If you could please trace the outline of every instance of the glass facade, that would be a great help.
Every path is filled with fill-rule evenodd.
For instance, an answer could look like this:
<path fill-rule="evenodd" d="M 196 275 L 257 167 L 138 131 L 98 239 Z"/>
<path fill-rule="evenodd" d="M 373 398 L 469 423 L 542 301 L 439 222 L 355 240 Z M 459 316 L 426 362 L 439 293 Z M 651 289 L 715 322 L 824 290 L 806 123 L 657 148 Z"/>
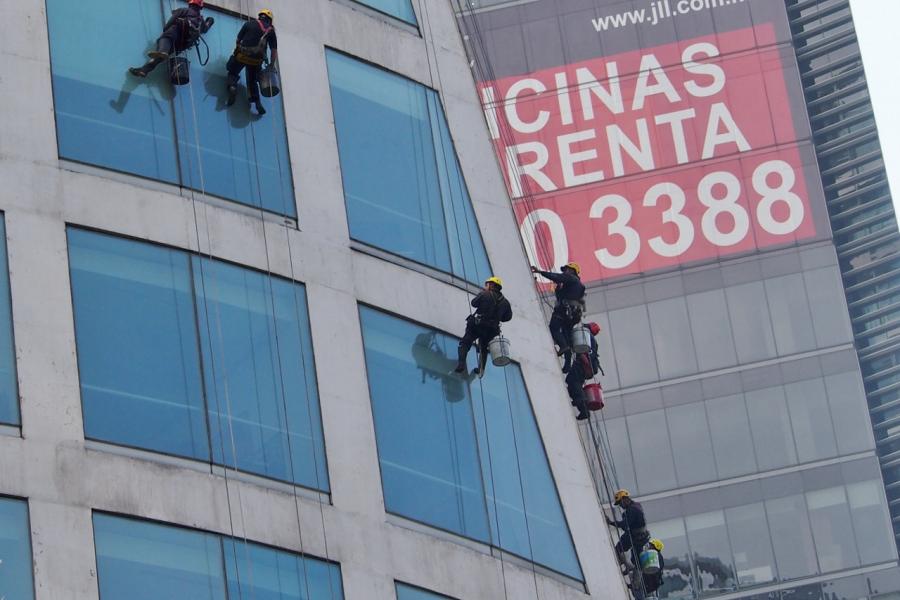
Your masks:
<path fill-rule="evenodd" d="M 492 545 L 579 580 L 583 578 L 519 367 L 489 368 L 483 379 L 467 381 L 452 373 L 457 339 L 367 307 L 360 307 L 366 360 L 386 509 L 392 513 Z"/>
<path fill-rule="evenodd" d="M 204 461 L 325 491 L 329 490 L 304 287 L 300 285 L 244 268 L 166 248 L 72 228 L 68 233 L 77 347 L 86 437 Z"/>
<path fill-rule="evenodd" d="M 47 0 L 47 10 L 59 157 L 193 189 L 279 214 L 295 217 L 296 211 L 281 96 L 265 100 L 269 109 L 263 122 L 248 112 L 245 95 L 231 107 L 226 107 L 225 63 L 233 50 L 237 33 L 244 21 L 232 15 L 206 10 L 215 17 L 215 24 L 204 37 L 209 46 L 210 60 L 204 67 L 194 50 L 184 53 L 192 63 L 190 85 L 174 88 L 169 82 L 165 62 L 144 80 L 128 75 L 128 66 L 140 66 L 161 32 L 170 9 L 181 5 L 154 1 L 111 5 L 97 0 L 74 3 L 63 0 Z"/>
<path fill-rule="evenodd" d="M 452 600 L 449 597 L 433 593 L 419 588 L 397 582 L 396 585 L 396 590 L 397 600 Z"/>
<path fill-rule="evenodd" d="M 490 266 L 453 145 L 438 93 L 418 83 L 335 51 L 327 50 L 327 62 L 347 213 L 351 238 L 408 259 L 455 275 L 470 282 L 480 282 L 490 276 Z"/>
<path fill-rule="evenodd" d="M 18 389 L 11 309 L 11 299 L 9 283 L 9 272 L 6 247 L 6 233 L 5 220 L 0 213 L 0 424 L 11 425 L 20 425 Z"/>
<path fill-rule="evenodd" d="M 95 513 L 93 520 L 100 597 L 106 600 L 155 600 L 161 598 L 202 598 L 212 600 L 226 600 L 230 598 L 253 598 L 279 600 L 343 600 L 340 567 L 334 564 L 284 551 L 277 550 L 233 538 L 171 526 Z"/>
<path fill-rule="evenodd" d="M 29 520 L 27 503 L 24 501 L 0 497 L 0 598 L 7 600 L 34 600 L 32 557 Z"/>

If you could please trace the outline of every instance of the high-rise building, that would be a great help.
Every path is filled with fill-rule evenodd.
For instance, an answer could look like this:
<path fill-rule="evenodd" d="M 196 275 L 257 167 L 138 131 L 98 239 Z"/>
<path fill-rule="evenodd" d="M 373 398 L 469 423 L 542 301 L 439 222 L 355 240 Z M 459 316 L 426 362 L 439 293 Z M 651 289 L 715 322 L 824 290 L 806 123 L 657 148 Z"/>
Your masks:
<path fill-rule="evenodd" d="M 0 130 L 0 487 L 0 598 L 7 600 L 279 599 L 288 600 L 584 599 L 624 600 L 626 595 L 574 421 L 570 418 L 540 308 L 450 3 L 424 0 L 209 1 L 202 13 L 215 19 L 200 46 L 135 76 L 173 11 L 189 5 L 176 0 L 21 0 L 4 4 Z M 512 344 L 512 365 L 489 366 L 483 378 L 452 373 L 471 300 L 491 274 L 501 277 L 516 316 L 503 329 Z M 230 105 L 225 71 L 242 29 L 277 46 L 282 94 L 276 95 L 267 69 L 260 117 L 243 86 Z M 194 16 L 179 13 L 168 32 L 179 45 L 189 34 Z M 264 7 L 274 12 L 274 34 L 257 16 Z"/>
<path fill-rule="evenodd" d="M 606 407 L 582 427 L 585 452 L 592 458 L 599 496 L 607 502 L 610 487 L 625 486 L 644 503 L 652 533 L 666 542 L 665 598 L 859 599 L 900 596 L 900 573 L 889 509 L 900 519 L 897 304 L 898 232 L 847 0 L 475 0 L 457 5 L 459 23 L 477 77 L 486 120 L 531 259 L 547 269 L 578 261 L 588 287 L 588 318 L 601 324 Z"/>

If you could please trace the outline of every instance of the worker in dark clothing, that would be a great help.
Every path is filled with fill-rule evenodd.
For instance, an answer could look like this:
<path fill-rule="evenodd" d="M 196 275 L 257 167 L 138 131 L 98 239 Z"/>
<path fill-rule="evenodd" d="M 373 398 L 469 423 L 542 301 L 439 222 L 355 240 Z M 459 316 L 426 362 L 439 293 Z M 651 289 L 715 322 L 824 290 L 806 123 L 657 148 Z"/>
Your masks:
<path fill-rule="evenodd" d="M 592 322 L 582 326 L 591 332 L 591 349 L 589 353 L 576 355 L 575 362 L 567 371 L 567 375 L 565 379 L 568 393 L 572 401 L 572 405 L 579 409 L 579 413 L 575 419 L 580 420 L 590 418 L 584 388 L 585 382 L 590 379 L 600 371 L 598 352 L 598 345 L 594 337 L 601 330 L 597 323 Z"/>
<path fill-rule="evenodd" d="M 621 520 L 612 520 L 607 517 L 607 524 L 624 530 L 615 547 L 620 564 L 627 572 L 633 568 L 627 558 L 628 554 L 636 554 L 649 542 L 650 537 L 646 527 L 646 522 L 643 510 L 640 504 L 632 499 L 629 492 L 624 489 L 619 489 L 614 496 L 614 504 L 623 509 L 623 516 Z M 635 557 L 634 564 L 639 563 Z"/>
<path fill-rule="evenodd" d="M 485 351 L 489 342 L 500 333 L 500 323 L 510 321 L 512 317 L 512 311 L 509 303 L 502 294 L 502 281 L 497 277 L 492 276 L 485 281 L 484 289 L 471 301 L 471 306 L 475 307 L 475 312 L 467 317 L 465 333 L 458 346 L 458 361 L 454 371 L 458 373 L 466 372 L 466 358 L 473 343 L 477 340 L 481 349 Z"/>
<path fill-rule="evenodd" d="M 157 65 L 169 58 L 172 53 L 177 54 L 193 47 L 204 33 L 210 29 L 214 22 L 212 17 L 203 18 L 201 12 L 203 5 L 203 0 L 188 0 L 188 7 L 173 10 L 171 16 L 165 24 L 162 35 L 156 40 L 156 49 L 148 52 L 149 60 L 142 67 L 130 67 L 129 72 L 134 76 L 143 78 L 155 69 Z"/>
<path fill-rule="evenodd" d="M 577 263 L 571 262 L 561 267 L 560 273 L 541 271 L 532 265 L 531 269 L 533 273 L 539 274 L 555 283 L 556 304 L 553 310 L 549 324 L 550 332 L 554 342 L 559 347 L 557 355 L 562 356 L 571 350 L 571 330 L 580 321 L 585 308 L 584 298 L 585 288 L 580 279 L 580 267 Z"/>
<path fill-rule="evenodd" d="M 255 105 L 257 114 L 264 115 L 266 111 L 261 104 L 258 78 L 262 62 L 268 62 L 273 70 L 277 68 L 277 38 L 273 23 L 273 11 L 264 8 L 258 15 L 258 19 L 247 21 L 240 30 L 237 36 L 235 51 L 226 64 L 228 97 L 226 103 L 229 107 L 234 103 L 241 71 L 246 68 L 246 85 L 249 102 Z M 267 50 L 271 50 L 271 57 L 267 59 Z"/>

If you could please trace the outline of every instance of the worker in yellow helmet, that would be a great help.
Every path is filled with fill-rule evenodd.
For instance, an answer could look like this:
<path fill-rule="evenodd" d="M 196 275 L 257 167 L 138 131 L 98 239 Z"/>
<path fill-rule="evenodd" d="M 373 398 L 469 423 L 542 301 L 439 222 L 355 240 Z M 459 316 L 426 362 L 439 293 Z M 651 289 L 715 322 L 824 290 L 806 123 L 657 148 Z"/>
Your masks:
<path fill-rule="evenodd" d="M 663 583 L 663 577 L 665 569 L 665 562 L 662 552 L 665 544 L 660 540 L 655 538 L 648 541 L 646 552 L 655 551 L 658 557 L 658 566 L 651 563 L 652 568 L 645 567 L 642 560 L 642 568 L 638 576 L 637 572 L 632 578 L 631 587 L 635 600 L 644 600 L 649 597 L 658 597 L 656 593 Z"/>
<path fill-rule="evenodd" d="M 633 569 L 627 558 L 628 554 L 637 554 L 649 542 L 650 536 L 646 526 L 646 519 L 641 505 L 632 499 L 628 490 L 620 489 L 614 494 L 614 504 L 623 510 L 622 519 L 614 520 L 607 518 L 607 524 L 624 530 L 615 547 L 618 557 L 621 566 L 627 571 Z M 637 558 L 633 556 L 634 564 L 638 563 Z"/>
<path fill-rule="evenodd" d="M 478 341 L 482 352 L 485 351 L 490 340 L 500 334 L 500 323 L 510 321 L 512 317 L 512 311 L 509 303 L 502 294 L 502 282 L 500 278 L 493 276 L 486 279 L 483 290 L 471 301 L 471 306 L 475 308 L 475 312 L 467 317 L 465 332 L 458 345 L 458 362 L 455 369 L 456 374 L 466 372 L 466 360 L 469 351 L 474 342 Z"/>
<path fill-rule="evenodd" d="M 559 273 L 542 271 L 535 267 L 531 267 L 532 272 L 543 276 L 556 284 L 554 291 L 556 299 L 556 304 L 552 313 L 549 325 L 550 332 L 554 342 L 558 347 L 557 356 L 565 356 L 564 372 L 568 372 L 571 358 L 571 331 L 580 321 L 585 309 L 585 288 L 580 279 L 580 266 L 573 261 L 562 266 Z"/>
<path fill-rule="evenodd" d="M 249 103 L 255 105 L 257 114 L 264 115 L 266 111 L 261 104 L 258 78 L 263 62 L 268 62 L 271 69 L 277 69 L 277 36 L 273 25 L 274 17 L 272 10 L 265 9 L 258 12 L 258 19 L 248 20 L 240 30 L 237 36 L 235 51 L 226 64 L 227 76 L 227 88 L 228 96 L 226 104 L 230 106 L 234 103 L 241 71 L 246 68 L 245 78 Z M 267 58 L 267 50 L 271 50 L 271 56 Z"/>

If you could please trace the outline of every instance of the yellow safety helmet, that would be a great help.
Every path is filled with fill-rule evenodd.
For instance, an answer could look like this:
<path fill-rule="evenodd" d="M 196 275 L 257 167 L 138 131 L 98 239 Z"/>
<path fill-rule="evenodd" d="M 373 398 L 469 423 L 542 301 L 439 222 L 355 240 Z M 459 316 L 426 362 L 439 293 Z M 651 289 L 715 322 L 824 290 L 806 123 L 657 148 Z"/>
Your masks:
<path fill-rule="evenodd" d="M 488 283 L 492 283 L 499 287 L 500 288 L 502 288 L 503 284 L 501 279 L 500 278 L 495 276 L 492 276 L 485 280 L 486 285 Z"/>
<path fill-rule="evenodd" d="M 614 504 L 619 505 L 622 499 L 630 497 L 629 491 L 625 489 L 620 489 L 615 492 L 614 497 Z"/>
<path fill-rule="evenodd" d="M 274 16 L 272 11 L 268 9 L 262 9 L 258 14 L 259 17 L 265 16 L 269 18 L 269 20 L 274 21 Z"/>
<path fill-rule="evenodd" d="M 664 545 L 662 541 L 658 539 L 654 538 L 649 541 L 650 546 L 651 546 L 658 552 L 662 552 L 664 548 Z"/>
<path fill-rule="evenodd" d="M 563 268 L 569 268 L 573 270 L 580 276 L 581 269 L 579 264 L 575 262 L 570 262 L 563 266 Z"/>

